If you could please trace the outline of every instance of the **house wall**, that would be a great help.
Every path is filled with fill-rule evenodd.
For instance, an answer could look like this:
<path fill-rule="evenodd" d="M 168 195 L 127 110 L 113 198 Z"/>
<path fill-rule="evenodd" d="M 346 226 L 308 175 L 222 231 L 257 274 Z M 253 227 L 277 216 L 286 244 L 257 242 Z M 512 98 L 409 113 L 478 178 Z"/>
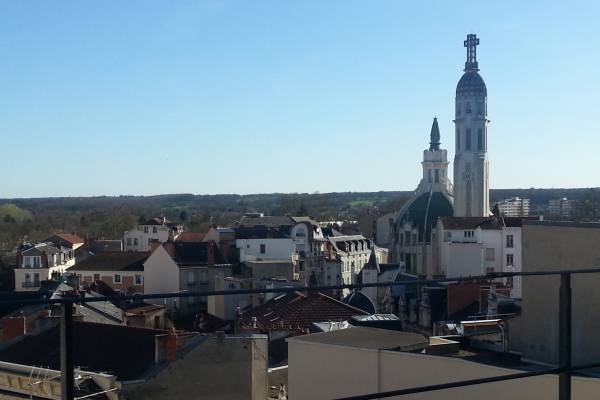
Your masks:
<path fill-rule="evenodd" d="M 253 261 L 258 259 L 267 260 L 292 260 L 292 256 L 294 252 L 294 243 L 291 238 L 275 239 L 268 239 L 236 239 L 236 246 L 240 252 L 240 262 Z M 265 245 L 265 252 L 264 254 L 260 252 L 261 243 Z"/>
<path fill-rule="evenodd" d="M 149 294 L 169 292 L 176 292 L 180 290 L 179 273 L 179 268 L 167 252 L 162 246 L 158 246 L 144 263 L 144 294 Z M 147 300 L 154 304 L 166 305 L 170 307 L 174 307 L 174 300 L 170 299 L 156 299 Z"/>
<path fill-rule="evenodd" d="M 172 233 L 171 229 L 169 227 L 161 225 L 138 225 L 136 228 L 130 231 L 124 231 L 123 244 L 126 251 L 149 251 L 151 247 L 149 241 L 156 240 L 161 243 L 167 242 Z M 154 227 L 157 231 L 155 234 L 153 231 Z M 143 232 L 146 227 L 148 232 Z M 137 245 L 134 243 L 137 238 Z"/>
<path fill-rule="evenodd" d="M 15 291 L 35 291 L 39 290 L 40 286 L 39 282 L 43 281 L 48 279 L 50 275 L 50 268 L 14 268 L 15 284 Z M 37 285 L 33 283 L 35 279 L 35 274 L 38 274 L 38 283 Z M 29 274 L 29 279 L 25 278 Z M 26 284 L 24 283 L 29 282 Z"/>
<path fill-rule="evenodd" d="M 548 271 L 580 269 L 600 266 L 600 224 L 591 224 L 541 223 L 523 223 L 523 271 Z M 523 298 L 522 305 L 523 327 L 523 357 L 535 361 L 554 364 L 558 359 L 557 349 L 558 338 L 559 276 L 540 276 L 538 277 L 523 277 Z M 600 308 L 600 274 L 581 274 L 572 276 L 572 307 L 573 361 L 574 365 L 600 361 L 600 346 L 597 335 L 600 330 L 600 319 L 595 311 Z"/>
<path fill-rule="evenodd" d="M 123 385 L 122 390 L 123 395 L 130 400 L 163 400 L 182 399 L 265 400 L 267 396 L 267 365 L 268 361 L 267 336 L 263 335 L 254 335 L 250 337 L 206 337 L 204 341 L 162 370 L 149 382 Z"/>
<path fill-rule="evenodd" d="M 178 291 L 184 292 L 185 291 L 211 291 L 215 290 L 215 280 L 219 277 L 223 278 L 231 275 L 231 268 L 228 266 L 204 266 L 194 266 L 178 267 L 179 281 L 179 287 Z M 194 313 L 200 311 L 205 311 L 207 308 L 207 297 L 188 297 L 179 299 L 179 308 L 182 313 Z M 190 283 L 190 274 L 195 277 L 194 283 Z"/>
<path fill-rule="evenodd" d="M 277 277 L 286 277 L 290 281 L 294 280 L 295 276 L 294 270 L 294 264 L 291 262 L 263 262 L 247 261 L 245 264 L 250 268 L 252 273 L 252 277 L 256 279 L 272 278 Z"/>
<path fill-rule="evenodd" d="M 101 281 L 116 290 L 120 290 L 126 293 L 144 293 L 144 271 L 92 271 L 80 272 L 74 271 L 75 274 L 80 277 L 80 281 L 89 284 L 93 283 L 95 275 L 99 275 Z M 135 278 L 138 274 L 141 278 L 141 284 L 136 284 Z M 121 275 L 121 282 L 119 283 L 115 281 L 115 275 Z"/>
<path fill-rule="evenodd" d="M 336 398 L 471 379 L 503 375 L 519 371 L 470 362 L 455 358 L 390 351 L 384 351 L 314 343 L 303 343 L 299 341 L 289 340 L 288 345 L 288 399 L 293 400 L 311 399 L 312 400 Z M 558 399 L 558 380 L 556 376 L 541 376 L 538 377 L 437 391 L 419 395 L 409 395 L 397 398 L 404 400 L 445 400 L 450 399 L 473 400 L 505 400 Z M 580 400 L 594 398 L 600 390 L 600 380 L 574 377 L 572 384 L 572 400 Z"/>

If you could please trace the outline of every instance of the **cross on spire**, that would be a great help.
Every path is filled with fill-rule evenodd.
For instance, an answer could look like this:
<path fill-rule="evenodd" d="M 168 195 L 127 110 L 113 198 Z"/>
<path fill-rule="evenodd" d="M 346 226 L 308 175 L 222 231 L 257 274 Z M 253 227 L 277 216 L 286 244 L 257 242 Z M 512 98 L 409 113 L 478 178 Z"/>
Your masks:
<path fill-rule="evenodd" d="M 464 45 L 467 49 L 467 60 L 465 64 L 465 71 L 478 71 L 478 63 L 476 57 L 476 46 L 479 45 L 479 40 L 476 36 L 476 34 L 467 34 L 467 40 L 464 41 Z"/>

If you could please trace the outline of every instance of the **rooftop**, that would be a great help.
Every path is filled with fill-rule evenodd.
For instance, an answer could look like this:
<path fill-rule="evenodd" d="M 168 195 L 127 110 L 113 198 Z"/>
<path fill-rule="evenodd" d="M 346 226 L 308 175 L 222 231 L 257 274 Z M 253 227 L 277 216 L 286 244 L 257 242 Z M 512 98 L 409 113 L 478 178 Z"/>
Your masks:
<path fill-rule="evenodd" d="M 97 254 L 91 256 L 69 268 L 68 271 L 72 272 L 77 271 L 143 271 L 144 269 L 143 264 L 150 254 L 149 252 L 105 252 Z"/>
<path fill-rule="evenodd" d="M 429 339 L 422 335 L 414 333 L 366 327 L 351 327 L 353 328 L 335 330 L 328 332 L 317 333 L 289 338 L 287 342 L 304 342 L 343 346 L 379 350 L 415 351 L 425 349 L 429 344 Z"/>
<path fill-rule="evenodd" d="M 242 324 L 248 327 L 253 327 L 253 318 L 256 318 L 257 327 L 263 331 L 274 330 L 290 330 L 299 333 L 308 333 L 313 322 L 344 321 L 355 315 L 369 315 L 366 312 L 343 303 L 322 293 L 309 293 L 293 292 L 280 295 L 255 308 L 250 309 L 240 316 Z"/>
<path fill-rule="evenodd" d="M 207 233 L 201 232 L 181 232 L 183 233 L 179 234 L 175 240 L 177 242 L 202 242 L 206 234 Z"/>

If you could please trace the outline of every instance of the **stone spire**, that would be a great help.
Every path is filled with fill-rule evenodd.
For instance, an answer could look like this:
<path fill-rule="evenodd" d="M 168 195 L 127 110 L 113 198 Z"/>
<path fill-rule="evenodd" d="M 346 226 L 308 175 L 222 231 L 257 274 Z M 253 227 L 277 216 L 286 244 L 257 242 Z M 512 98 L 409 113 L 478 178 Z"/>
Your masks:
<path fill-rule="evenodd" d="M 364 269 L 374 270 L 379 271 L 379 265 L 376 256 L 375 250 L 375 246 L 373 243 L 372 247 L 373 246 L 368 262 L 365 264 Z"/>
<path fill-rule="evenodd" d="M 430 137 L 430 146 L 429 150 L 432 151 L 436 151 L 440 149 L 440 133 L 437 118 L 434 118 L 431 130 Z"/>

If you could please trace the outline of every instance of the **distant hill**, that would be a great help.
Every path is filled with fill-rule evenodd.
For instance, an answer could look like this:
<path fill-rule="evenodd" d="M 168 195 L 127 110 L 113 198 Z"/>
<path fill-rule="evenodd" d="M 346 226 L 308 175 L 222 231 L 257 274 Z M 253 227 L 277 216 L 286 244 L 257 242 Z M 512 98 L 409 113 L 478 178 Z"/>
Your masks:
<path fill-rule="evenodd" d="M 365 213 L 376 209 L 380 214 L 399 209 L 413 193 L 412 191 L 380 191 L 376 192 L 301 193 L 281 193 L 238 195 L 234 194 L 201 195 L 185 194 L 170 194 L 151 196 L 119 196 L 0 199 L 0 243 L 11 245 L 25 235 L 31 240 L 40 240 L 54 232 L 61 231 L 75 232 L 84 237 L 120 238 L 125 230 L 132 228 L 136 222 L 147 217 L 163 215 L 172 220 L 183 222 L 189 230 L 205 231 L 210 223 L 224 225 L 235 224 L 245 212 L 261 212 L 267 215 L 308 215 L 321 220 L 355 220 Z M 599 192 L 584 188 L 574 189 L 532 189 L 494 189 L 489 192 L 492 202 L 515 196 L 529 198 L 533 209 L 546 207 L 548 200 L 565 197 L 575 200 L 590 199 L 590 194 Z"/>
<path fill-rule="evenodd" d="M 20 208 L 14 204 L 7 203 L 0 205 L 0 220 L 7 222 L 14 221 L 19 223 L 32 218 L 32 216 L 30 212 L 26 210 Z"/>

